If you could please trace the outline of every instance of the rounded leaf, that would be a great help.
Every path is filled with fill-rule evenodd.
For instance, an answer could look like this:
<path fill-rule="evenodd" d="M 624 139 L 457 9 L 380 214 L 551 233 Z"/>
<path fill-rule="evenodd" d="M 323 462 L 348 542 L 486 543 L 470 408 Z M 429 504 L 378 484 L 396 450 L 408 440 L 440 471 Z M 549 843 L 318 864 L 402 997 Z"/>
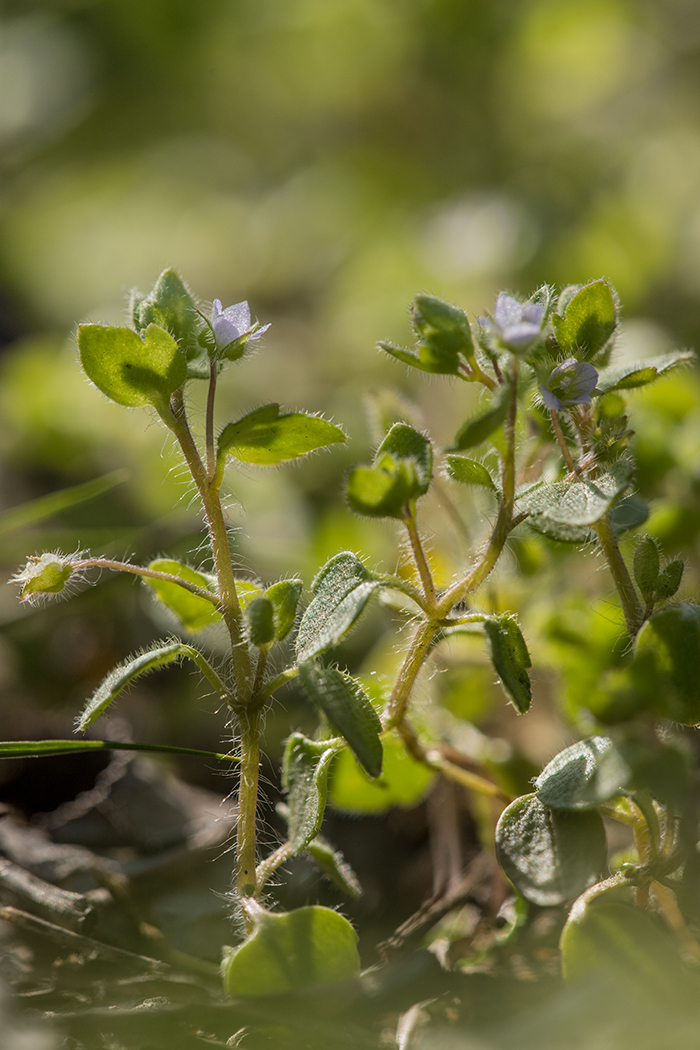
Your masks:
<path fill-rule="evenodd" d="M 644 625 L 637 636 L 632 672 L 635 682 L 647 698 L 649 706 L 660 715 L 686 725 L 700 725 L 700 607 L 692 603 L 680 602 L 657 610 Z"/>
<path fill-rule="evenodd" d="M 213 604 L 173 582 L 144 578 L 144 582 L 151 588 L 158 600 L 168 607 L 188 631 L 195 632 L 221 619 L 221 615 Z M 148 564 L 150 569 L 176 576 L 205 590 L 211 590 L 211 578 L 178 561 L 169 559 L 157 559 Z"/>
<path fill-rule="evenodd" d="M 633 558 L 633 570 L 635 580 L 643 596 L 647 597 L 654 591 L 660 571 L 660 557 L 658 545 L 651 535 L 642 535 L 637 538 Z"/>
<path fill-rule="evenodd" d="M 572 812 L 549 809 L 533 793 L 517 799 L 502 814 L 496 829 L 496 842 L 498 858 L 505 873 L 524 897 L 539 906 L 555 906 L 575 898 L 598 880 L 606 862 L 606 841 L 602 819 L 596 811 Z"/>
<path fill-rule="evenodd" d="M 630 778 L 630 769 L 622 756 L 608 737 L 596 736 L 581 741 L 562 751 L 549 763 L 535 781 L 536 793 L 540 801 L 550 808 L 566 810 L 584 810 L 593 809 L 617 795 L 627 784 Z"/>
<path fill-rule="evenodd" d="M 555 336 L 562 350 L 569 354 L 575 354 L 582 359 L 591 359 L 606 346 L 617 325 L 617 306 L 615 296 L 609 283 L 604 280 L 596 280 L 580 288 L 568 301 L 564 314 L 553 314 L 552 319 Z"/>
<path fill-rule="evenodd" d="M 232 997 L 255 997 L 280 994 L 352 979 L 359 974 L 360 962 L 357 947 L 357 935 L 349 922 L 335 911 L 321 906 L 311 906 L 280 914 L 266 913 L 260 920 L 254 932 L 224 960 L 222 967 L 225 992 Z"/>
<path fill-rule="evenodd" d="M 127 328 L 85 324 L 78 327 L 78 344 L 81 363 L 88 377 L 104 394 L 117 403 L 129 407 L 153 405 L 161 411 L 166 409 L 170 396 L 185 382 L 187 371 L 187 355 L 170 334 L 156 324 L 149 324 L 141 336 Z"/>

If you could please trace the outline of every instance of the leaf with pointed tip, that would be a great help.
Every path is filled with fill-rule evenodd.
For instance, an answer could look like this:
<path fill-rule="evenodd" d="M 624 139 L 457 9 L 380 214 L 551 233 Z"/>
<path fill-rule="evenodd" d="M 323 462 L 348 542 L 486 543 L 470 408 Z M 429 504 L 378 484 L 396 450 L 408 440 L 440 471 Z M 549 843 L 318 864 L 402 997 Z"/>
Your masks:
<path fill-rule="evenodd" d="M 104 712 L 123 690 L 137 678 L 150 671 L 177 661 L 187 654 L 190 648 L 177 641 L 145 651 L 117 666 L 109 673 L 87 703 L 77 722 L 77 731 L 84 731 Z"/>
<path fill-rule="evenodd" d="M 272 603 L 274 623 L 274 637 L 276 641 L 281 641 L 288 635 L 294 624 L 298 603 L 303 587 L 302 581 L 298 579 L 283 580 L 269 587 L 265 592 L 264 597 Z"/>
<path fill-rule="evenodd" d="M 496 829 L 496 844 L 498 859 L 505 873 L 524 897 L 540 907 L 555 906 L 573 899 L 597 882 L 604 868 L 607 855 L 605 833 L 601 817 L 596 810 L 577 812 L 551 809 L 543 804 L 534 793 L 517 798 L 502 814 Z"/>
<path fill-rule="evenodd" d="M 255 997 L 282 994 L 352 979 L 359 975 L 360 963 L 357 947 L 357 935 L 348 921 L 335 911 L 317 904 L 285 913 L 265 913 L 257 921 L 253 933 L 223 961 L 222 968 L 225 990 L 230 997 Z"/>
<path fill-rule="evenodd" d="M 505 420 L 510 405 L 512 388 L 510 383 L 505 383 L 496 393 L 492 401 L 486 411 L 466 421 L 459 430 L 449 451 L 457 452 L 479 445 L 498 429 Z"/>
<path fill-rule="evenodd" d="M 524 714 L 529 708 L 531 701 L 531 688 L 528 670 L 531 666 L 531 661 L 525 640 L 515 618 L 510 615 L 486 618 L 483 624 L 490 651 L 491 659 L 500 681 L 503 691 L 519 713 Z"/>
<path fill-rule="evenodd" d="M 617 326 L 618 314 L 617 305 L 612 288 L 606 280 L 596 280 L 582 287 L 569 299 L 563 316 L 557 312 L 551 316 L 555 336 L 559 345 L 564 352 L 581 360 L 591 360 L 606 346 Z"/>
<path fill-rule="evenodd" d="M 536 795 L 543 804 L 554 809 L 577 811 L 594 809 L 619 794 L 629 782 L 631 773 L 627 763 L 610 738 L 603 736 L 594 736 L 579 742 L 565 749 L 553 758 L 535 781 Z"/>
<path fill-rule="evenodd" d="M 577 528 L 588 527 L 599 521 L 613 506 L 630 485 L 632 469 L 628 462 L 620 459 L 594 481 L 580 478 L 569 482 L 561 482 L 550 485 L 544 485 L 518 500 L 517 511 L 527 513 L 534 528 L 543 531 L 549 526 L 561 526 Z"/>
<path fill-rule="evenodd" d="M 221 615 L 213 604 L 174 583 L 160 580 L 144 578 L 144 582 L 151 588 L 158 600 L 174 613 L 188 631 L 195 632 L 222 619 Z M 212 578 L 178 561 L 169 559 L 156 559 L 149 564 L 148 568 L 176 576 L 205 590 L 211 590 Z"/>
<path fill-rule="evenodd" d="M 387 454 L 397 461 L 406 460 L 413 464 L 415 481 L 415 496 L 424 495 L 428 490 L 432 475 L 433 456 L 431 443 L 424 435 L 406 423 L 398 422 L 391 427 L 379 447 L 377 453 L 378 459 Z"/>
<path fill-rule="evenodd" d="M 135 327 L 140 332 L 151 324 L 156 324 L 171 334 L 181 347 L 185 349 L 188 361 L 199 355 L 200 349 L 198 342 L 198 336 L 201 325 L 195 300 L 180 277 L 174 269 L 168 268 L 161 273 L 149 295 L 134 304 L 133 312 Z"/>
<path fill-rule="evenodd" d="M 447 470 L 452 478 L 464 484 L 483 487 L 497 494 L 499 490 L 486 467 L 480 462 L 463 456 L 451 454 L 446 456 Z"/>
<path fill-rule="evenodd" d="M 288 840 L 295 854 L 302 852 L 319 833 L 323 820 L 328 794 L 328 773 L 331 760 L 340 748 L 337 742 L 329 745 L 329 741 L 312 741 L 297 732 L 289 737 L 285 749 L 282 766 L 282 783 L 288 797 Z"/>
<path fill-rule="evenodd" d="M 186 354 L 168 332 L 153 323 L 144 330 L 142 337 L 130 329 L 92 324 L 85 324 L 78 327 L 78 348 L 83 369 L 94 384 L 112 400 L 127 407 L 154 406 L 163 414 L 167 413 L 170 396 L 185 382 L 187 370 Z"/>
<path fill-rule="evenodd" d="M 373 593 L 381 586 L 381 581 L 363 565 L 352 552 L 341 552 L 333 557 L 319 572 L 312 585 L 313 599 L 305 611 L 300 624 L 296 641 L 297 655 L 300 662 L 304 662 L 338 644 L 349 632 L 355 624 Z"/>
<path fill-rule="evenodd" d="M 218 442 L 219 455 L 229 455 L 241 461 L 261 465 L 273 465 L 303 456 L 314 450 L 336 443 L 346 441 L 346 436 L 340 428 L 319 417 L 302 413 L 280 413 L 278 404 L 269 404 L 250 413 L 235 422 L 224 427 Z"/>
<path fill-rule="evenodd" d="M 636 388 L 649 384 L 679 366 L 694 363 L 697 359 L 694 351 L 673 351 L 662 355 L 637 361 L 609 366 L 600 370 L 597 386 L 593 396 L 599 396 L 615 390 L 623 390 Z"/>
<path fill-rule="evenodd" d="M 348 502 L 357 513 L 379 517 L 392 517 L 403 519 L 407 516 L 414 501 L 427 492 L 432 476 L 432 447 L 427 438 L 406 423 L 396 423 L 391 428 L 378 449 L 371 467 L 358 467 L 353 469 L 348 477 L 347 490 Z"/>
<path fill-rule="evenodd" d="M 438 374 L 455 375 L 459 374 L 459 358 L 456 353 L 436 348 L 426 343 L 419 343 L 415 349 L 411 350 L 397 345 L 389 341 L 384 340 L 379 342 L 379 347 L 395 359 L 409 366 L 431 374 Z"/>
<path fill-rule="evenodd" d="M 361 686 L 350 676 L 334 668 L 325 668 L 313 663 L 305 663 L 300 666 L 300 680 L 308 697 L 323 713 L 332 727 L 342 735 L 369 776 L 375 778 L 381 774 L 383 750 L 380 738 L 381 722 L 372 704 Z"/>
<path fill-rule="evenodd" d="M 307 852 L 311 855 L 323 874 L 331 880 L 341 891 L 354 898 L 362 897 L 362 888 L 358 878 L 341 851 L 337 850 L 321 836 L 317 837 L 307 845 Z"/>

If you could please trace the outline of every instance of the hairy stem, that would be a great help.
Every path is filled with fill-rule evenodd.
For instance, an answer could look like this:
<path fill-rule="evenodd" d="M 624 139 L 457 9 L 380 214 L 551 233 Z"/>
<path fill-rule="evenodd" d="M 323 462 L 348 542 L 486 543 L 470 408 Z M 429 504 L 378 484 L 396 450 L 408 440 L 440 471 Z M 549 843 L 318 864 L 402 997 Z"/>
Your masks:
<path fill-rule="evenodd" d="M 558 416 L 557 411 L 550 408 L 550 416 L 553 428 L 565 462 L 570 472 L 576 475 L 577 469 L 565 439 Z"/>
<path fill-rule="evenodd" d="M 214 480 L 216 472 L 216 460 L 214 442 L 214 415 L 216 388 L 218 373 L 218 365 L 213 359 L 210 363 L 210 374 L 207 398 L 205 433 L 206 463 L 206 481 L 210 486 Z"/>
<path fill-rule="evenodd" d="M 415 515 L 411 514 L 406 517 L 404 521 L 409 537 L 414 560 L 421 582 L 425 599 L 428 605 L 434 608 L 436 603 L 436 595 L 434 583 L 429 565 L 419 535 Z"/>
<path fill-rule="evenodd" d="M 629 571 L 621 553 L 608 516 L 608 514 L 593 526 L 621 601 L 627 630 L 631 639 L 635 638 L 644 621 L 644 611 L 638 597 L 637 592 L 630 576 Z"/>
<path fill-rule="evenodd" d="M 81 559 L 71 563 L 73 568 L 78 569 L 95 567 L 125 572 L 147 578 L 175 584 L 216 606 L 220 605 L 218 596 L 200 587 L 173 574 L 163 572 L 121 561 L 97 557 L 93 558 Z"/>
<path fill-rule="evenodd" d="M 236 845 L 237 868 L 236 885 L 239 898 L 256 897 L 258 892 L 256 876 L 256 825 L 260 753 L 259 729 L 260 725 L 260 711 L 246 708 L 238 713 L 240 729 L 241 754 Z"/>

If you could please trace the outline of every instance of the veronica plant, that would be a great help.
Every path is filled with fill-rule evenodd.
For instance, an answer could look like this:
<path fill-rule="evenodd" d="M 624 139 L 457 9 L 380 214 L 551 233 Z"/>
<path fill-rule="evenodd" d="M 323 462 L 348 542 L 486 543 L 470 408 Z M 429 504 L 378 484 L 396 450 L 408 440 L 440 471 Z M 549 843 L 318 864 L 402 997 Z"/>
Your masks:
<path fill-rule="evenodd" d="M 32 559 L 16 577 L 23 600 L 58 593 L 76 576 L 96 567 L 136 574 L 179 620 L 188 640 L 166 639 L 115 668 L 87 702 L 76 727 L 85 731 L 139 674 L 188 659 L 227 707 L 237 736 L 239 776 L 234 893 L 246 934 L 222 965 L 229 994 L 257 996 L 350 977 L 360 969 L 354 930 L 340 913 L 314 905 L 286 913 L 271 909 L 267 886 L 276 869 L 304 851 L 351 892 L 356 884 L 341 856 L 320 836 L 332 761 L 349 763 L 365 785 L 382 777 L 384 759 L 403 751 L 430 776 L 440 775 L 508 805 L 497 824 L 496 843 L 503 870 L 521 894 L 536 905 L 575 904 L 562 939 L 567 973 L 586 970 L 611 922 L 621 943 L 629 923 L 652 922 L 644 912 L 652 896 L 686 949 L 692 942 L 675 895 L 687 859 L 681 844 L 690 840 L 682 807 L 690 766 L 677 742 L 657 731 L 658 724 L 700 724 L 700 608 L 688 602 L 669 603 L 681 584 L 682 562 L 664 564 L 652 537 L 639 537 L 630 572 L 617 541 L 624 530 L 644 524 L 645 510 L 629 498 L 635 482 L 623 393 L 694 359 L 682 350 L 620 367 L 610 363 L 619 312 L 616 293 L 604 279 L 567 289 L 558 297 L 546 286 L 526 302 L 500 294 L 492 316 L 472 325 L 463 310 L 424 294 L 412 306 L 415 347 L 379 344 L 394 359 L 420 371 L 454 377 L 483 389 L 480 409 L 464 421 L 444 455 L 444 470 L 456 484 L 486 489 L 496 508 L 487 540 L 448 586 L 438 587 L 421 536 L 419 504 L 435 483 L 438 451 L 426 435 L 403 420 L 388 428 L 370 464 L 353 468 L 347 480 L 347 501 L 357 514 L 393 520 L 404 533 L 413 568 L 412 580 L 372 570 L 354 553 L 340 550 L 319 571 L 296 631 L 293 661 L 281 671 L 269 672 L 268 654 L 294 632 L 303 587 L 297 577 L 259 585 L 236 567 L 220 493 L 228 464 L 275 465 L 345 440 L 343 430 L 322 418 L 269 404 L 222 426 L 216 421 L 216 388 L 222 367 L 243 357 L 267 328 L 252 323 L 247 303 L 205 312 L 174 270 L 165 270 L 149 295 L 131 301 L 132 328 L 80 325 L 78 343 L 82 368 L 103 394 L 120 405 L 154 409 L 180 448 L 201 502 L 214 569 L 210 574 L 167 558 L 143 566 L 96 557 L 47 554 Z M 480 634 L 506 697 L 521 715 L 531 706 L 530 653 L 515 615 L 480 609 L 477 596 L 516 531 L 528 528 L 560 544 L 596 546 L 606 561 L 621 603 L 630 644 L 622 667 L 596 684 L 595 722 L 613 726 L 560 753 L 537 778 L 534 792 L 514 800 L 492 772 L 476 768 L 432 731 L 424 732 L 413 715 L 416 682 L 437 649 L 458 634 Z M 259 855 L 257 824 L 262 713 L 283 684 L 296 677 L 321 718 L 314 739 L 293 731 L 287 742 L 281 775 L 287 795 L 288 838 L 266 856 Z M 412 630 L 394 683 L 378 701 L 350 674 L 327 662 L 326 654 L 351 632 L 375 595 L 399 593 Z M 637 858 L 608 878 L 602 813 L 633 826 Z M 229 659 L 220 667 L 189 636 L 217 621 L 227 633 Z M 185 388 L 197 380 L 209 383 L 202 442 L 196 440 L 187 414 Z M 40 745 L 14 741 L 1 747 L 5 756 L 94 748 L 102 742 L 54 741 Z"/>

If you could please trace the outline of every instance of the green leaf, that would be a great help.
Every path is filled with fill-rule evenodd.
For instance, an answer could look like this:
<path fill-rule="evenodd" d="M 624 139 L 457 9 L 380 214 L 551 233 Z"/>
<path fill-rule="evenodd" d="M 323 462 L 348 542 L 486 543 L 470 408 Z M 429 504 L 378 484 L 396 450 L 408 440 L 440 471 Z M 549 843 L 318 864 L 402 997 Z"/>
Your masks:
<path fill-rule="evenodd" d="M 275 639 L 274 610 L 273 604 L 265 597 L 259 597 L 252 600 L 247 606 L 244 613 L 244 618 L 248 629 L 250 641 L 254 646 L 258 647 L 271 644 Z"/>
<path fill-rule="evenodd" d="M 396 806 L 408 809 L 415 807 L 426 797 L 437 775 L 434 771 L 408 754 L 402 741 L 393 733 L 383 738 L 384 756 L 382 776 L 376 780 L 369 779 L 348 750 L 342 751 L 332 763 L 330 786 L 330 801 L 334 808 L 349 813 L 383 813 Z"/>
<path fill-rule="evenodd" d="M 225 992 L 232 997 L 256 997 L 290 992 L 352 979 L 359 975 L 360 963 L 357 947 L 357 935 L 348 921 L 332 909 L 316 905 L 281 914 L 265 913 L 259 920 L 253 933 L 224 960 L 222 967 Z"/>
<path fill-rule="evenodd" d="M 637 493 L 631 493 L 621 498 L 612 508 L 609 515 L 610 524 L 613 532 L 616 537 L 641 526 L 648 520 L 650 511 L 649 505 Z"/>
<path fill-rule="evenodd" d="M 668 564 L 660 573 L 657 580 L 655 591 L 657 599 L 662 600 L 668 599 L 674 596 L 679 589 L 685 567 L 684 562 L 680 559 L 675 559 Z"/>
<path fill-rule="evenodd" d="M 155 669 L 180 660 L 191 652 L 190 648 L 177 641 L 148 650 L 128 660 L 114 668 L 106 677 L 87 703 L 75 726 L 78 731 L 84 731 L 104 712 L 123 690 L 137 678 Z"/>
<path fill-rule="evenodd" d="M 432 476 L 433 455 L 430 441 L 422 434 L 406 423 L 398 422 L 391 427 L 378 449 L 376 458 L 380 459 L 387 454 L 397 461 L 409 461 L 413 468 L 415 497 L 425 494 L 428 490 Z"/>
<path fill-rule="evenodd" d="M 658 579 L 660 568 L 660 555 L 658 545 L 654 538 L 649 535 L 637 536 L 633 559 L 633 571 L 635 580 L 643 596 L 648 599 L 654 589 Z"/>
<path fill-rule="evenodd" d="M 285 749 L 282 766 L 282 783 L 288 797 L 288 840 L 295 854 L 304 850 L 319 833 L 322 823 L 328 795 L 328 773 L 332 757 L 340 750 L 337 742 L 331 744 L 327 741 L 311 741 L 298 732 L 289 737 Z"/>
<path fill-rule="evenodd" d="M 479 445 L 500 427 L 507 415 L 512 395 L 512 387 L 510 383 L 506 383 L 496 392 L 488 409 L 484 412 L 466 421 L 459 430 L 449 451 L 456 452 Z"/>
<path fill-rule="evenodd" d="M 603 824 L 597 811 L 571 812 L 547 808 L 533 793 L 515 800 L 502 814 L 496 829 L 496 844 L 498 857 L 505 873 L 524 897 L 539 906 L 555 906 L 575 898 L 597 881 L 606 863 L 606 842 Z"/>
<path fill-rule="evenodd" d="M 605 515 L 630 486 L 632 473 L 630 463 L 620 459 L 594 481 L 580 478 L 572 481 L 540 486 L 517 501 L 517 512 L 528 513 L 530 525 L 548 535 L 547 527 L 562 526 L 577 528 L 592 526 Z M 558 540 L 560 535 L 554 535 Z"/>
<path fill-rule="evenodd" d="M 678 602 L 656 611 L 643 626 L 637 636 L 631 673 L 639 691 L 645 696 L 649 707 L 663 717 L 687 725 L 700 725 L 700 606 L 686 602 Z"/>
<path fill-rule="evenodd" d="M 346 436 L 340 428 L 319 417 L 302 413 L 279 414 L 279 404 L 269 404 L 224 427 L 218 442 L 219 455 L 229 455 L 241 461 L 261 465 L 273 465 L 303 456 L 312 451 L 331 444 L 346 441 Z"/>
<path fill-rule="evenodd" d="M 579 742 L 560 752 L 545 768 L 535 781 L 536 795 L 543 804 L 554 809 L 569 810 L 584 810 L 593 809 L 619 794 L 629 781 L 631 774 L 626 761 L 607 736 L 594 736 Z"/>
<path fill-rule="evenodd" d="M 636 388 L 649 384 L 679 366 L 694 363 L 697 359 L 694 351 L 673 351 L 662 355 L 633 362 L 609 366 L 600 370 L 596 390 L 593 396 L 599 396 L 615 390 L 623 390 Z"/>
<path fill-rule="evenodd" d="M 312 584 L 313 599 L 307 608 L 302 618 L 296 640 L 297 655 L 300 662 L 304 662 L 338 644 L 349 632 L 357 621 L 372 594 L 381 586 L 380 580 L 363 565 L 352 552 L 341 552 L 333 557 L 319 572 Z"/>
<path fill-rule="evenodd" d="M 130 407 L 153 405 L 163 414 L 167 413 L 170 396 L 185 382 L 187 370 L 186 353 L 162 327 L 152 324 L 145 329 L 142 338 L 130 329 L 89 324 L 78 327 L 78 348 L 83 369 L 94 384 L 108 397 L 119 404 Z"/>
<path fill-rule="evenodd" d="M 107 740 L 66 740 L 56 739 L 37 741 L 10 741 L 0 742 L 0 759 L 37 758 L 67 754 L 117 750 L 195 755 L 230 762 L 240 762 L 239 757 L 201 750 L 171 746 Z"/>
<path fill-rule="evenodd" d="M 381 774 L 382 764 L 381 722 L 367 695 L 353 678 L 334 668 L 325 668 L 313 663 L 303 663 L 300 668 L 300 679 L 307 696 L 323 713 L 332 727 L 342 735 L 369 776 L 376 778 Z"/>
<path fill-rule="evenodd" d="M 346 489 L 349 503 L 356 512 L 371 516 L 405 518 L 410 511 L 411 504 L 428 490 L 432 475 L 432 447 L 428 439 L 407 424 L 399 422 L 393 425 L 377 450 L 372 467 L 356 467 L 350 473 Z"/>
<path fill-rule="evenodd" d="M 307 852 L 311 855 L 323 874 L 327 876 L 341 891 L 354 898 L 362 897 L 362 887 L 355 873 L 344 857 L 341 851 L 335 849 L 320 835 L 307 845 Z"/>
<path fill-rule="evenodd" d="M 158 600 L 174 613 L 186 630 L 194 633 L 213 623 L 220 621 L 222 617 L 213 604 L 174 583 L 159 580 L 144 578 L 144 582 L 152 589 Z M 169 559 L 156 559 L 149 564 L 148 568 L 157 571 L 174 575 L 205 590 L 211 590 L 212 578 L 178 561 Z"/>
<path fill-rule="evenodd" d="M 457 375 L 459 371 L 459 359 L 455 354 L 442 352 L 424 343 L 419 343 L 415 350 L 410 350 L 399 346 L 389 341 L 380 341 L 378 346 L 395 359 L 407 365 L 432 374 L 440 374 Z"/>
<path fill-rule="evenodd" d="M 525 640 L 515 618 L 510 615 L 485 618 L 483 625 L 490 651 L 492 662 L 500 680 L 503 691 L 519 713 L 524 714 L 529 708 L 531 701 L 531 689 L 528 670 L 531 666 L 531 661 Z"/>
<path fill-rule="evenodd" d="M 199 355 L 198 337 L 201 324 L 195 300 L 176 271 L 172 269 L 166 269 L 161 274 L 149 295 L 140 301 L 133 311 L 135 327 L 140 332 L 152 323 L 168 331 L 185 351 L 188 360 Z"/>
<path fill-rule="evenodd" d="M 499 495 L 499 490 L 486 467 L 478 461 L 454 454 L 446 456 L 447 469 L 451 477 L 457 481 L 467 485 L 472 485 L 484 487 Z"/>
<path fill-rule="evenodd" d="M 560 347 L 567 355 L 574 356 L 581 360 L 591 360 L 605 347 L 616 328 L 618 316 L 617 306 L 613 290 L 606 280 L 598 280 L 582 286 L 569 300 L 563 315 L 556 313 L 551 316 L 555 336 Z"/>
<path fill-rule="evenodd" d="M 623 900 L 615 899 L 618 895 L 614 890 L 594 897 L 591 903 L 577 901 L 562 932 L 560 943 L 563 977 L 568 980 L 612 978 L 618 986 L 637 995 L 642 992 L 656 999 L 660 996 L 677 1000 L 679 993 L 690 990 L 690 976 L 682 965 L 677 948 L 667 933 L 646 914 Z"/>
<path fill-rule="evenodd" d="M 302 581 L 298 579 L 282 580 L 268 588 L 263 596 L 272 603 L 274 622 L 274 637 L 276 641 L 281 641 L 288 635 L 294 624 L 298 603 L 303 587 Z"/>

